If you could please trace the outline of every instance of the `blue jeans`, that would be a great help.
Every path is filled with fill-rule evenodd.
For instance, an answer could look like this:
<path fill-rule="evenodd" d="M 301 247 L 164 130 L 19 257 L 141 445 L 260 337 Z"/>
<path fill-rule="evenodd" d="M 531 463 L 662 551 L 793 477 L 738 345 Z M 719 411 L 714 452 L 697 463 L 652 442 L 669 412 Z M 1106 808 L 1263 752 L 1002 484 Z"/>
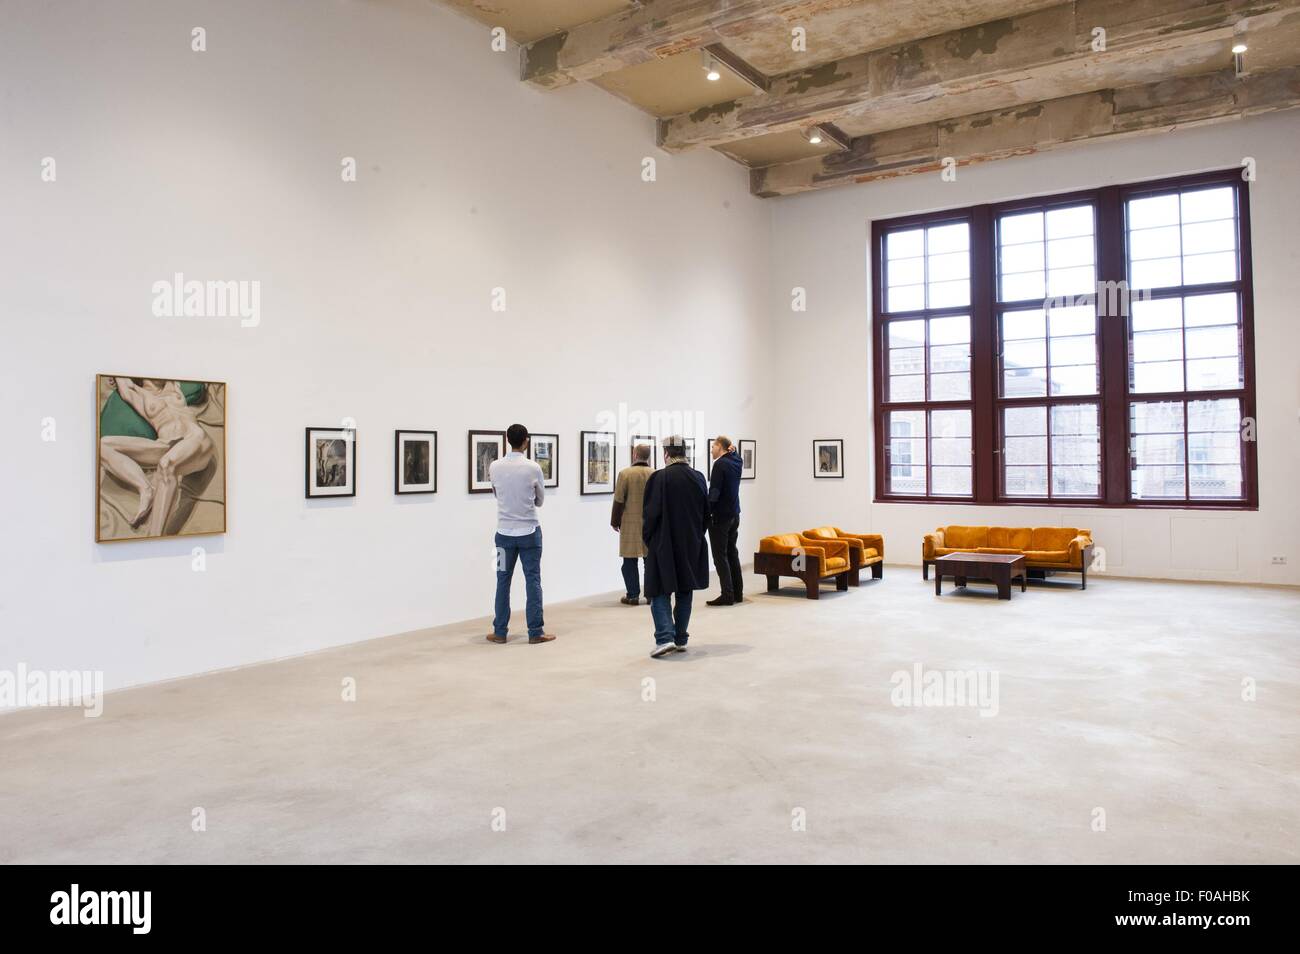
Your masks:
<path fill-rule="evenodd" d="M 635 599 L 639 597 L 641 591 L 639 574 L 638 557 L 624 557 L 622 561 L 622 573 L 626 588 L 626 594 L 628 598 Z"/>
<path fill-rule="evenodd" d="M 510 589 L 516 562 L 522 562 L 526 586 L 526 615 L 529 637 L 544 634 L 542 593 L 540 571 L 542 551 L 542 534 L 539 526 L 532 534 L 525 536 L 510 536 L 497 533 L 494 538 L 498 553 L 493 633 L 498 636 L 507 637 L 510 614 Z"/>
<path fill-rule="evenodd" d="M 688 628 L 692 608 L 693 591 L 688 590 L 675 593 L 676 607 L 672 607 L 670 594 L 664 594 L 651 598 L 650 607 L 655 629 L 654 637 L 657 645 L 674 642 L 679 646 L 686 646 L 689 637 Z"/>

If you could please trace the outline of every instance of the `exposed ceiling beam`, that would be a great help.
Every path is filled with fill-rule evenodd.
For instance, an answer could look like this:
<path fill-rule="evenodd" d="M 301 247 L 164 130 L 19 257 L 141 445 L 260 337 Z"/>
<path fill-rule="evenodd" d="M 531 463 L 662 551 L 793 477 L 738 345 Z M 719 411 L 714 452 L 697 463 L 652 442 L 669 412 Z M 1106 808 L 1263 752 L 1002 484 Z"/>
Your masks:
<path fill-rule="evenodd" d="M 863 54 L 772 79 L 768 92 L 713 105 L 659 122 L 659 145 L 671 152 L 697 146 L 715 146 L 745 138 L 806 127 L 814 123 L 864 120 L 883 109 L 942 108 L 936 98 L 964 95 L 977 109 L 1043 100 L 1119 84 L 1121 74 L 1149 64 L 1151 74 L 1163 68 L 1157 58 L 1217 41 L 1228 42 L 1238 31 L 1267 29 L 1300 14 L 1300 0 L 1165 0 L 1153 4 L 1119 0 L 1081 0 Z M 1093 51 L 1095 27 L 1105 29 L 1105 51 Z"/>
<path fill-rule="evenodd" d="M 1036 153 L 1079 142 L 1169 131 L 1177 128 L 1225 121 L 1261 113 L 1300 107 L 1300 66 L 1237 77 L 1232 69 L 1116 90 L 1100 90 L 1039 103 L 859 137 L 849 151 L 751 170 L 751 193 L 763 197 L 790 195 L 847 183 L 857 183 L 927 172 L 938 175 L 948 156 L 959 166 Z"/>
<path fill-rule="evenodd" d="M 627 67 L 725 41 L 724 31 L 744 30 L 751 20 L 756 29 L 776 4 L 771 0 L 657 0 L 553 34 L 520 48 L 521 79 L 540 88 L 553 88 L 591 79 Z"/>
<path fill-rule="evenodd" d="M 750 85 L 756 92 L 765 93 L 770 86 L 770 78 L 755 68 L 721 43 L 707 45 L 704 49 L 717 61 L 742 80 Z"/>

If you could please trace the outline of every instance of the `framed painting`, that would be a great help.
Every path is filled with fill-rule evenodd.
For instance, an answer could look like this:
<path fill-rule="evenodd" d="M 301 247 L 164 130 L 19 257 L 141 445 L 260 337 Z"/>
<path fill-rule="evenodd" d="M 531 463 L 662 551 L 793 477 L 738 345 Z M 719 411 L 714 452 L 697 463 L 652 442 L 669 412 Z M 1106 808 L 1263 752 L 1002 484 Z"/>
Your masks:
<path fill-rule="evenodd" d="M 306 427 L 305 465 L 305 497 L 310 498 L 335 497 L 352 497 L 356 495 L 356 452 L 357 440 L 355 431 L 334 427 Z"/>
<path fill-rule="evenodd" d="M 756 440 L 739 440 L 738 447 L 742 463 L 741 480 L 752 480 L 756 478 Z"/>
<path fill-rule="evenodd" d="M 429 430 L 396 430 L 395 435 L 394 494 L 431 494 L 437 492 L 437 432 Z"/>
<path fill-rule="evenodd" d="M 580 494 L 587 495 L 612 494 L 615 488 L 615 452 L 617 436 L 614 432 L 580 431 Z"/>
<path fill-rule="evenodd" d="M 844 478 L 843 449 L 843 439 L 814 439 L 813 444 L 813 477 L 818 478 Z"/>
<path fill-rule="evenodd" d="M 543 474 L 543 487 L 550 489 L 557 488 L 559 484 L 558 477 L 558 434 L 531 434 L 529 444 L 529 457 L 541 467 Z"/>
<path fill-rule="evenodd" d="M 492 430 L 470 430 L 469 435 L 468 480 L 468 493 L 491 493 L 490 467 L 493 462 L 505 456 L 505 432 Z"/>
<path fill-rule="evenodd" d="M 102 543 L 226 532 L 226 421 L 227 385 L 223 382 L 101 374 L 96 376 L 96 542 Z"/>
<path fill-rule="evenodd" d="M 633 452 L 635 447 L 640 444 L 647 444 L 650 448 L 650 452 L 649 463 L 652 469 L 657 468 L 657 461 L 660 452 L 658 446 L 658 442 L 656 438 L 652 436 L 638 435 L 632 435 L 629 440 L 628 449 L 628 464 L 631 465 L 635 458 Z"/>

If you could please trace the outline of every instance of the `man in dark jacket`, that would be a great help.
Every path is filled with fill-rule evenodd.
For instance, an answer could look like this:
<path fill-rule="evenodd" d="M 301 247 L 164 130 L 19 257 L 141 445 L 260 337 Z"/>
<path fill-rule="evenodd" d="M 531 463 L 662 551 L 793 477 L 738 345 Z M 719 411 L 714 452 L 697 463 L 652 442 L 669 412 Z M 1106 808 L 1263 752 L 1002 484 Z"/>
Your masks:
<path fill-rule="evenodd" d="M 711 455 L 714 461 L 709 486 L 709 507 L 710 513 L 709 536 L 713 559 L 721 590 L 720 596 L 707 602 L 708 606 L 727 606 L 743 603 L 743 582 L 737 543 L 740 508 L 739 499 L 739 483 L 742 471 L 742 460 L 727 436 L 718 436 L 711 444 Z"/>
<path fill-rule="evenodd" d="M 681 435 L 664 438 L 664 467 L 651 475 L 645 486 L 642 533 L 647 550 L 644 593 L 649 600 L 655 628 L 655 647 L 650 656 L 658 658 L 674 652 L 685 652 L 694 590 L 708 588 L 708 559 L 704 536 L 708 513 L 707 492 L 703 476 L 686 461 L 685 439 Z"/>

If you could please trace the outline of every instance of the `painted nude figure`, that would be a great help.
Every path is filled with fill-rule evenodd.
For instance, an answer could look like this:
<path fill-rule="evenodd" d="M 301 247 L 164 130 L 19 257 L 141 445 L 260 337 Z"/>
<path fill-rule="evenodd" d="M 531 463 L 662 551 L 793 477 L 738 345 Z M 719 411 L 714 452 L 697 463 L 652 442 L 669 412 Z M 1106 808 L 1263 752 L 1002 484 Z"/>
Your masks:
<path fill-rule="evenodd" d="M 141 437 L 113 435 L 100 437 L 101 463 L 106 471 L 139 493 L 139 508 L 130 525 L 137 528 L 148 518 L 148 536 L 162 536 L 169 516 L 179 497 L 180 478 L 204 469 L 215 457 L 214 443 L 197 421 L 198 410 L 189 405 L 177 382 L 145 379 L 139 385 L 132 378 L 117 377 L 112 380 L 120 396 L 155 429 L 158 438 L 152 440 Z M 152 478 L 145 474 L 146 467 L 154 470 Z"/>

